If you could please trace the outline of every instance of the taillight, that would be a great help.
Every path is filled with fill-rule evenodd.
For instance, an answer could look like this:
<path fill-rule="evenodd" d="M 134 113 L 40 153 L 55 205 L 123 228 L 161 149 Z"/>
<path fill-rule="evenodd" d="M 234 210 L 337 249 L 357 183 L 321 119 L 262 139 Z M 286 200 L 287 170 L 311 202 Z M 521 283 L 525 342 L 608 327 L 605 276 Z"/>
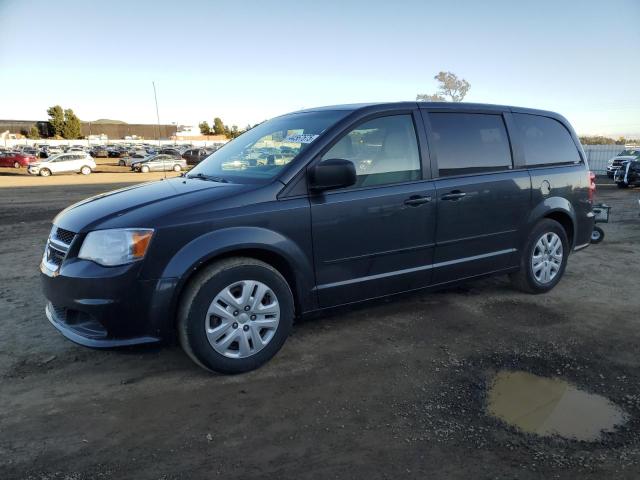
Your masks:
<path fill-rule="evenodd" d="M 596 189 L 596 185 L 595 180 L 596 176 L 594 172 L 590 171 L 588 173 L 589 180 L 588 199 L 591 203 L 593 200 Z"/>

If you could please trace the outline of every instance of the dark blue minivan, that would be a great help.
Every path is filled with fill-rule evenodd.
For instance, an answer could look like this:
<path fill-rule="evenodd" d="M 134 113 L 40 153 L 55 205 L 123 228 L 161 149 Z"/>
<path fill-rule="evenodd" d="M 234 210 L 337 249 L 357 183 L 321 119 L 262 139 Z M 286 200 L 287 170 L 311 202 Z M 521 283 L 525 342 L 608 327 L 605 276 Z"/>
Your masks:
<path fill-rule="evenodd" d="M 69 340 L 91 347 L 113 347 L 177 339 L 195 362 L 208 369 L 232 374 L 257 368 L 277 353 L 290 333 L 294 318 L 332 307 L 424 288 L 436 288 L 491 274 L 509 274 L 515 287 L 529 293 L 544 293 L 560 282 L 570 253 L 588 246 L 593 226 L 592 197 L 595 186 L 583 150 L 570 124 L 561 116 L 552 112 L 493 105 L 407 102 L 399 103 L 333 106 L 299 111 L 269 120 L 241 135 L 178 178 L 142 184 L 90 198 L 64 210 L 55 219 L 41 265 L 47 319 Z"/>

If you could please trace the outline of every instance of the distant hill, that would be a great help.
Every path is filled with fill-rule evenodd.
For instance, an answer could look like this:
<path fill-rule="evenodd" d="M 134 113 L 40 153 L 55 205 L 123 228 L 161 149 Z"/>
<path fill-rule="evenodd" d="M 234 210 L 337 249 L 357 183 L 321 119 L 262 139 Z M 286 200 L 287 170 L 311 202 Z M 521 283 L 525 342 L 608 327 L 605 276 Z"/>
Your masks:
<path fill-rule="evenodd" d="M 118 120 L 104 119 L 99 119 L 94 121 L 93 121 L 90 123 L 97 124 L 127 124 L 127 122 L 122 121 Z"/>

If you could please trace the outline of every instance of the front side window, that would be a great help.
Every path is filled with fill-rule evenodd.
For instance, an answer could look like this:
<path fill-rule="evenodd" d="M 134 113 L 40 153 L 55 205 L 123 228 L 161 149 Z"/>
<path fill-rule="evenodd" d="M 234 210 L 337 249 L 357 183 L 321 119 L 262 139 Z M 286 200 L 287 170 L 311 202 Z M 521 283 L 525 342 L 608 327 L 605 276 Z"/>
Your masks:
<path fill-rule="evenodd" d="M 494 114 L 456 113 L 430 113 L 429 117 L 431 125 L 433 141 L 433 149 L 437 157 L 439 176 L 452 176 L 504 170 L 512 168 L 510 145 L 502 116 Z"/>
<path fill-rule="evenodd" d="M 350 112 L 346 110 L 328 110 L 294 113 L 282 116 L 265 122 L 251 129 L 225 145 L 206 158 L 190 171 L 188 177 L 211 178 L 240 183 L 264 183 L 273 179 L 300 153 L 306 149 L 318 136 Z"/>
<path fill-rule="evenodd" d="M 570 163 L 577 163 L 581 161 L 577 148 L 569 132 L 560 122 L 552 118 L 529 114 L 513 114 L 520 136 L 523 147 L 525 159 L 525 165 L 529 166 Z"/>
<path fill-rule="evenodd" d="M 420 159 L 415 131 L 411 115 L 395 115 L 373 119 L 361 124 L 342 137 L 334 146 L 323 155 L 322 159 L 342 159 L 351 161 L 355 166 L 357 177 L 355 187 L 362 187 L 418 180 L 421 178 Z"/>

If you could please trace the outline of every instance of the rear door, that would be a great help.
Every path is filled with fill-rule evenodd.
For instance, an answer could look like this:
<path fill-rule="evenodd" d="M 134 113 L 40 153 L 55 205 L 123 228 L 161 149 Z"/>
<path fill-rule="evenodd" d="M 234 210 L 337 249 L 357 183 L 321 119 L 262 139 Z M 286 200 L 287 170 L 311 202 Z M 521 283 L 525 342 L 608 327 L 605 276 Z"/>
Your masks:
<path fill-rule="evenodd" d="M 426 286 L 430 280 L 435 228 L 434 185 L 423 172 L 425 140 L 419 143 L 416 132 L 424 139 L 424 130 L 417 110 L 404 110 L 366 118 L 355 123 L 317 160 L 337 158 L 351 160 L 356 167 L 357 182 L 353 187 L 310 195 L 315 270 L 319 305 L 325 307 L 372 298 Z"/>
<path fill-rule="evenodd" d="M 60 156 L 55 159 L 50 163 L 51 171 L 55 173 L 61 173 L 66 172 L 70 170 L 70 164 L 72 163 L 72 159 L 73 155 L 71 154 L 65 154 Z"/>
<path fill-rule="evenodd" d="M 437 228 L 433 275 L 433 284 L 445 283 L 505 269 L 515 264 L 517 257 L 515 253 L 519 245 L 519 230 L 525 225 L 530 208 L 530 194 L 531 184 L 529 174 L 525 169 L 514 169 L 511 148 L 503 113 L 498 111 L 463 112 L 463 111 L 423 111 L 428 128 L 437 196 Z"/>

